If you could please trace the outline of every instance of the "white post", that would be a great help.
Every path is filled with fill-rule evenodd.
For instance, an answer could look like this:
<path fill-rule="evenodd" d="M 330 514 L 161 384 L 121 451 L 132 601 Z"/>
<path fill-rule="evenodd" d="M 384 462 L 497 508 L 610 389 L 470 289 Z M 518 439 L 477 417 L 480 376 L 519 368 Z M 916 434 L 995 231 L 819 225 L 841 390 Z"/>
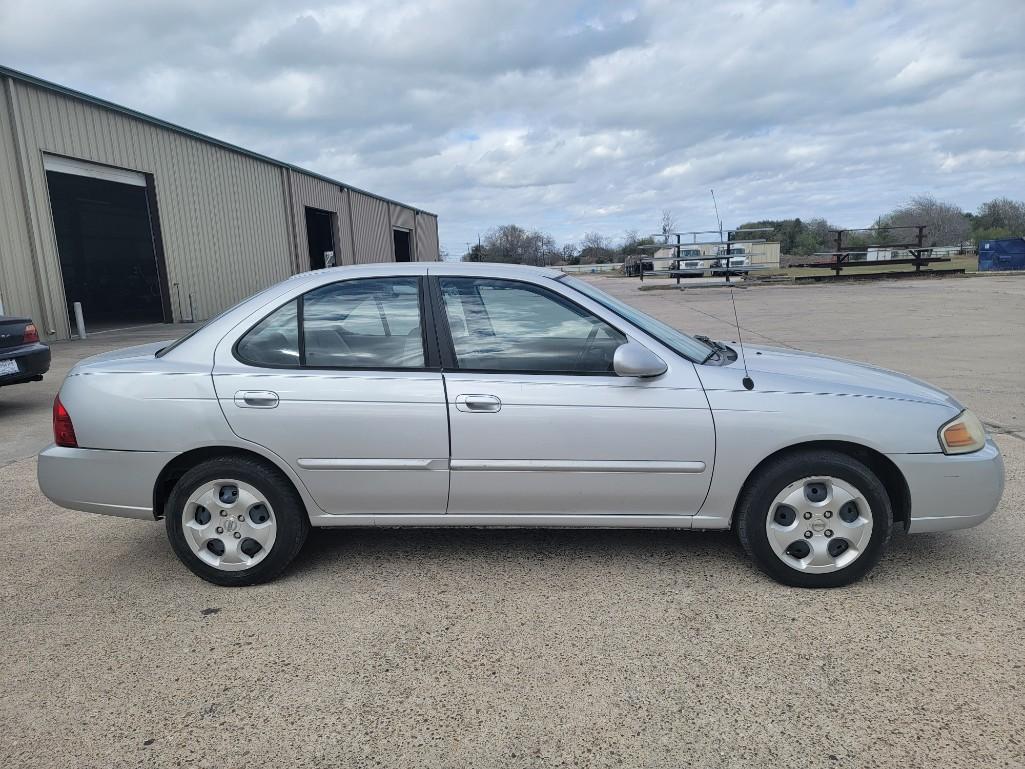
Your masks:
<path fill-rule="evenodd" d="M 78 337 L 81 341 L 87 338 L 87 337 L 81 303 L 76 301 L 73 304 Z"/>

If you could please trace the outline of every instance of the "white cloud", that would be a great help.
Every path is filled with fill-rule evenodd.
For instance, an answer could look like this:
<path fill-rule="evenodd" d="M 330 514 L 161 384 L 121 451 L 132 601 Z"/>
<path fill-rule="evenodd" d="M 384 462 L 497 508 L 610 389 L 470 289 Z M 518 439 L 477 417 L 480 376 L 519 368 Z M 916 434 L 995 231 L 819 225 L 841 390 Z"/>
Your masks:
<path fill-rule="evenodd" d="M 7 64 L 440 213 L 442 243 L 454 253 L 491 225 L 515 221 L 571 240 L 594 228 L 615 236 L 627 229 L 654 230 L 662 207 L 672 207 L 682 228 L 705 229 L 713 222 L 707 189 L 715 185 L 727 224 L 753 218 L 816 215 L 860 227 L 911 195 L 926 192 L 969 208 L 994 195 L 1025 195 L 1025 57 L 1020 53 L 1025 7 L 1021 0 L 991 0 L 966 6 L 953 0 L 777 2 L 763 0 L 687 3 L 670 0 L 575 2 L 436 0 L 337 3 L 311 0 L 300 5 L 240 0 L 132 3 L 125 0 L 59 1 L 37 4 L 0 0 L 0 48 Z"/>

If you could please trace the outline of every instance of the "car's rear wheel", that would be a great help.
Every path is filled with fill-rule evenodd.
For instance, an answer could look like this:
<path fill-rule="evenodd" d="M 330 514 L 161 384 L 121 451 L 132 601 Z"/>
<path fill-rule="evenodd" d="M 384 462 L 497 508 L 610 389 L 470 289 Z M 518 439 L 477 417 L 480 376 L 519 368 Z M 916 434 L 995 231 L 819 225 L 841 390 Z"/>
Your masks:
<path fill-rule="evenodd" d="M 205 580 L 224 586 L 243 586 L 269 581 L 281 573 L 299 552 L 309 531 L 309 521 L 301 500 L 287 479 L 275 468 L 259 461 L 243 457 L 222 457 L 205 461 L 185 473 L 179 480 L 169 496 L 165 509 L 165 519 L 168 538 L 179 559 L 192 571 Z"/>
<path fill-rule="evenodd" d="M 737 532 L 742 544 L 761 569 L 778 581 L 793 586 L 815 588 L 843 586 L 859 579 L 877 563 L 884 550 L 892 529 L 892 507 L 884 485 L 865 464 L 848 455 L 832 451 L 807 451 L 784 456 L 763 467 L 745 490 L 737 510 Z"/>

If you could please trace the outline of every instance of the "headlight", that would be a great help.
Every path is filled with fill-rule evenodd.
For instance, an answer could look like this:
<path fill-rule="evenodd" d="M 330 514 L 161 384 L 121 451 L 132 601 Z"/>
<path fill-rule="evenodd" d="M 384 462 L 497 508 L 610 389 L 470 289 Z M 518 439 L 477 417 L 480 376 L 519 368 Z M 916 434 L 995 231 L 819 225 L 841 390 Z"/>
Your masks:
<path fill-rule="evenodd" d="M 978 451 L 985 445 L 986 435 L 985 429 L 981 421 L 969 410 L 965 410 L 954 419 L 941 426 L 938 433 L 938 439 L 945 454 L 963 454 Z"/>

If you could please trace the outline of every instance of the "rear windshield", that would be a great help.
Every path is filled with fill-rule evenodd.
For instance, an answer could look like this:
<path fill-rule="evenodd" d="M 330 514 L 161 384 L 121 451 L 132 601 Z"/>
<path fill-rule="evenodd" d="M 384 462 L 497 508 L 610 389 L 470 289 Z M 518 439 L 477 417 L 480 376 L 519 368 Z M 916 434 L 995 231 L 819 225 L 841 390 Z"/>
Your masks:
<path fill-rule="evenodd" d="M 178 339 L 160 349 L 155 353 L 155 357 L 161 357 L 178 347 L 198 333 L 207 326 L 235 309 L 253 297 L 248 298 L 232 306 L 211 318 L 203 322 Z"/>
<path fill-rule="evenodd" d="M 210 322 L 207 321 L 171 343 L 161 348 L 155 353 L 155 357 L 161 357 L 177 347 L 189 339 L 197 333 Z"/>
<path fill-rule="evenodd" d="M 162 357 L 184 343 L 211 324 L 245 304 L 266 295 L 281 294 L 283 284 L 305 276 L 301 274 L 290 277 L 281 283 L 270 286 L 248 297 L 219 313 L 213 317 L 203 322 L 180 338 L 162 348 L 155 353 L 156 357 Z"/>

